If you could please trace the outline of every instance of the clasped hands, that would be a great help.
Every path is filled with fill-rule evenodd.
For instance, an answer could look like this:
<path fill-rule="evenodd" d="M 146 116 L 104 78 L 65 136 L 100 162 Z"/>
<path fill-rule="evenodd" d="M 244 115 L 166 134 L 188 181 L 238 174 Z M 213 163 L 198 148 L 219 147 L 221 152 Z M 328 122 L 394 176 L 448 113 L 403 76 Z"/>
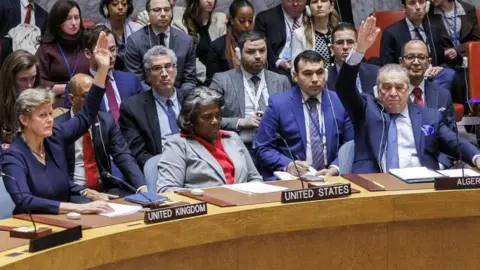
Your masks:
<path fill-rule="evenodd" d="M 286 166 L 286 172 L 287 172 L 292 175 L 297 176 L 302 176 L 308 173 L 309 171 L 309 164 L 305 161 L 296 160 L 291 162 Z M 339 175 L 339 172 L 337 168 L 333 166 L 331 166 L 331 167 L 327 169 L 323 169 L 315 173 L 316 176 L 334 176 Z M 297 171 L 298 168 L 298 173 Z"/>

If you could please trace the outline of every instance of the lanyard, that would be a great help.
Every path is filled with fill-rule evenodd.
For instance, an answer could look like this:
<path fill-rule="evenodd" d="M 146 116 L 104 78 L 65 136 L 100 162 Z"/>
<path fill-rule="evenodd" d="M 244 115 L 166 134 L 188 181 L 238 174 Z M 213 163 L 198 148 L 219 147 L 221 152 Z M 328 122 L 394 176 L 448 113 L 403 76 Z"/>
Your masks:
<path fill-rule="evenodd" d="M 59 43 L 57 41 L 57 46 L 61 54 L 66 65 L 70 80 L 73 76 L 74 76 L 78 67 L 79 50 L 80 50 L 78 46 L 77 49 L 77 56 L 75 62 L 75 64 L 73 72 L 71 70 L 70 65 Z"/>
<path fill-rule="evenodd" d="M 304 103 L 307 109 L 310 120 L 313 124 L 314 124 L 315 128 L 320 136 L 322 141 L 322 145 L 325 165 L 327 164 L 327 152 L 326 141 L 325 130 L 323 113 L 322 111 L 321 116 L 319 113 L 319 121 L 322 125 L 320 127 L 319 124 L 315 119 L 312 114 L 311 114 L 309 105 L 304 101 Z M 321 105 L 320 107 L 320 112 L 321 110 Z"/>
<path fill-rule="evenodd" d="M 260 80 L 260 83 L 257 90 L 255 97 L 254 97 L 252 89 L 250 86 L 249 81 L 251 80 L 247 80 L 246 82 L 249 87 L 246 87 L 247 93 L 254 106 L 254 111 L 256 112 L 258 109 L 259 102 L 263 92 L 265 91 L 266 87 L 266 85 L 265 80 Z M 252 81 L 253 87 L 255 87 L 255 86 Z M 245 80 L 246 80 L 245 76 L 244 79 Z M 265 99 L 265 94 L 264 97 Z"/>
<path fill-rule="evenodd" d="M 459 43 L 456 32 L 457 30 L 457 8 L 456 3 L 454 3 L 454 7 L 453 24 L 453 29 L 451 29 L 452 25 L 449 22 L 443 10 L 444 9 L 440 9 L 442 14 L 442 17 L 447 25 L 447 30 L 449 33 L 451 37 L 455 47 L 456 47 L 460 44 Z"/>
<path fill-rule="evenodd" d="M 291 27 L 287 18 L 285 18 L 285 21 L 288 28 L 288 30 L 290 34 L 289 39 L 290 43 L 292 42 L 293 38 L 293 33 L 292 26 Z M 294 22 L 292 22 L 292 25 L 293 25 Z"/>

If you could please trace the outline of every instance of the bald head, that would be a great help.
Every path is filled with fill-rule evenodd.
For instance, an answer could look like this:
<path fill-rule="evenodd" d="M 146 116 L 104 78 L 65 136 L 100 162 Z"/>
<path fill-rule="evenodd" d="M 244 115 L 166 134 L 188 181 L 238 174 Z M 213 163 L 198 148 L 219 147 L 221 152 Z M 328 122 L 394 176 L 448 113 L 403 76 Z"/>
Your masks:
<path fill-rule="evenodd" d="M 70 84 L 69 95 L 69 99 L 72 105 L 72 110 L 75 114 L 78 113 L 83 105 L 85 96 L 86 96 L 93 83 L 93 79 L 91 76 L 84 74 L 77 74 L 73 77 L 72 77 L 69 83 Z"/>

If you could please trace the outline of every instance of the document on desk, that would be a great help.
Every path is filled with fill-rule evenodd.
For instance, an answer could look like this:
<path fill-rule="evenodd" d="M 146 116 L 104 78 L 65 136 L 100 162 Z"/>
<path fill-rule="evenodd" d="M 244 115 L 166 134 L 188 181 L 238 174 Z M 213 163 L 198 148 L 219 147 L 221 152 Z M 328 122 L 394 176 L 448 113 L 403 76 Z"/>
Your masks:
<path fill-rule="evenodd" d="M 451 169 L 447 170 L 437 170 L 437 172 L 445 176 L 450 177 L 462 177 L 463 175 L 471 177 L 479 177 L 480 175 L 480 173 L 477 172 L 471 169 L 463 169 L 465 170 L 459 169 Z"/>
<path fill-rule="evenodd" d="M 131 215 L 136 213 L 140 211 L 142 208 L 141 206 L 112 203 L 108 203 L 108 204 L 114 211 L 106 213 L 100 213 L 99 215 L 105 216 L 108 217 L 115 217 Z"/>
<path fill-rule="evenodd" d="M 281 180 L 297 180 L 298 178 L 298 177 L 291 174 L 287 172 L 281 171 L 276 171 L 275 170 L 274 175 Z M 305 174 L 307 175 L 315 175 L 317 171 L 312 167 L 310 165 L 309 170 L 309 172 Z"/>
<path fill-rule="evenodd" d="M 393 175 L 402 180 L 408 183 L 416 183 L 433 182 L 435 178 L 444 176 L 435 171 L 429 169 L 425 167 L 412 167 L 410 168 L 396 169 L 392 169 L 388 172 Z"/>
<path fill-rule="evenodd" d="M 266 184 L 261 182 L 250 182 L 248 183 L 244 183 L 228 185 L 224 185 L 223 187 L 239 192 L 243 193 L 252 194 L 259 194 L 276 192 L 280 192 L 288 189 L 289 188 Z"/>

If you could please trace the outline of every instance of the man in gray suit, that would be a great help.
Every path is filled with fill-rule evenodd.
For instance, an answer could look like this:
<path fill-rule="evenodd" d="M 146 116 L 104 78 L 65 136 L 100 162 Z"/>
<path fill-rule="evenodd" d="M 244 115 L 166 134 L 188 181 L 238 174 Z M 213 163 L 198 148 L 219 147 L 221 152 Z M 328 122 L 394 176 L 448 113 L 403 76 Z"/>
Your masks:
<path fill-rule="evenodd" d="M 267 54 L 266 36 L 258 32 L 255 31 L 243 33 L 239 38 L 237 52 L 241 61 L 241 66 L 237 68 L 224 72 L 214 74 L 210 88 L 218 91 L 224 95 L 225 105 L 222 114 L 223 119 L 221 125 L 222 129 L 234 131 L 238 132 L 243 142 L 250 151 L 253 149 L 252 145 L 253 139 L 256 133 L 264 110 L 268 104 L 269 96 L 287 89 L 291 86 L 287 77 L 270 71 L 265 69 Z"/>
<path fill-rule="evenodd" d="M 167 0 L 147 0 L 146 7 L 151 24 L 144 27 L 131 35 L 128 39 L 125 58 L 125 63 L 127 70 L 137 75 L 144 85 L 145 91 L 151 88 L 145 83 L 145 75 L 142 63 L 144 54 L 151 48 L 157 45 L 162 45 L 167 47 L 174 51 L 177 57 L 177 75 L 175 81 L 175 87 L 180 91 L 188 91 L 194 88 L 196 84 L 196 59 L 195 50 L 192 37 L 177 29 L 169 26 L 172 18 L 172 8 L 171 3 Z"/>

